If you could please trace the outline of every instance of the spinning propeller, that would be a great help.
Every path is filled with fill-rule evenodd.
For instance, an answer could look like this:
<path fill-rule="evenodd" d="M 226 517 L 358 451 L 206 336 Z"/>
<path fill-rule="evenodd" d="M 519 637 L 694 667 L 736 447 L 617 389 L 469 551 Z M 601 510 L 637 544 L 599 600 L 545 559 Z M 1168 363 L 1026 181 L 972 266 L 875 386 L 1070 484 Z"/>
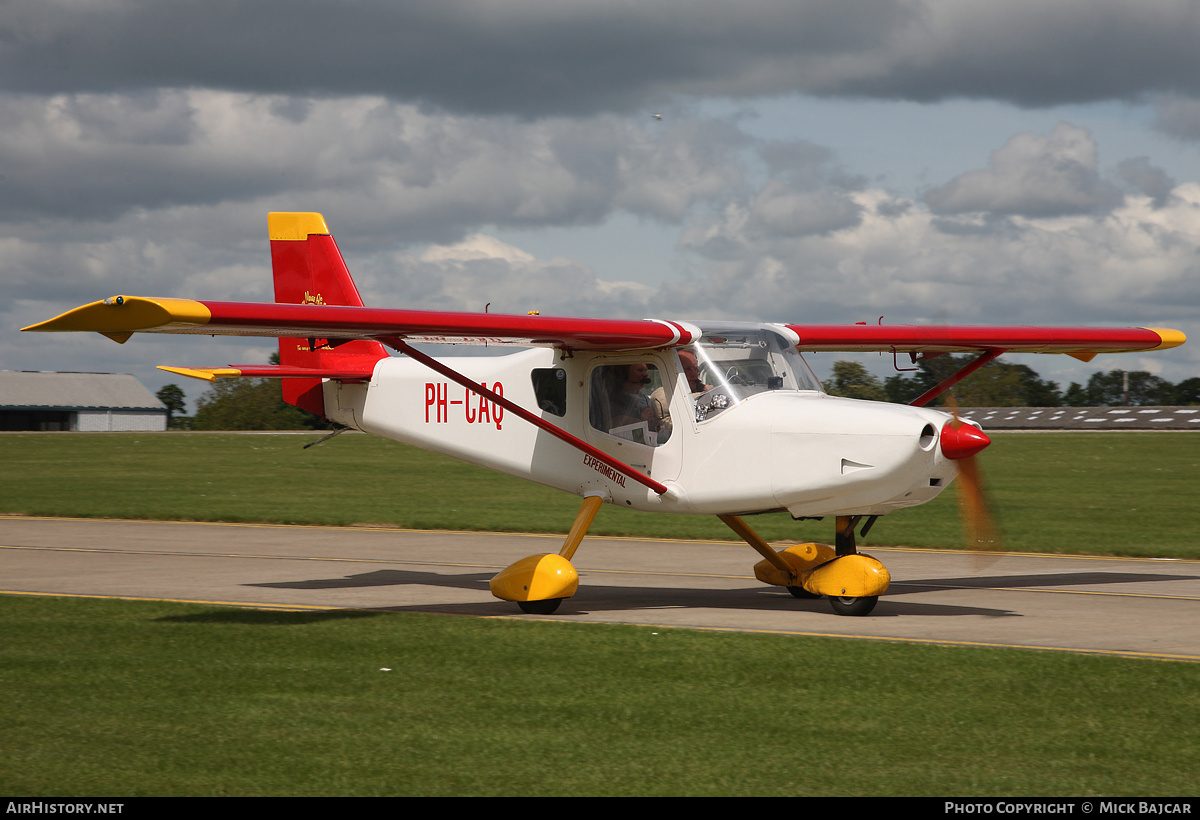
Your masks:
<path fill-rule="evenodd" d="M 979 429 L 961 420 L 953 390 L 947 396 L 947 405 L 953 417 L 943 429 L 941 437 L 942 452 L 946 457 L 957 461 L 959 473 L 958 485 L 959 503 L 968 548 L 975 551 L 1003 549 L 983 486 L 983 482 L 976 455 L 990 444 L 990 439 Z"/>

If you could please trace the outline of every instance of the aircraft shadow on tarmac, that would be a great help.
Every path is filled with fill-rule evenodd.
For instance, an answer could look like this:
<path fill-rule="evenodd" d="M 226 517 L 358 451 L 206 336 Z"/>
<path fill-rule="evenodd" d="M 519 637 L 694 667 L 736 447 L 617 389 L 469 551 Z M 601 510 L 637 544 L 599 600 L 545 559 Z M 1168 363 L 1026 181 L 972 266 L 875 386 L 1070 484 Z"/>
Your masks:
<path fill-rule="evenodd" d="M 1072 573 L 1011 575 L 1003 576 L 979 576 L 917 580 L 893 581 L 891 592 L 904 594 L 954 589 L 1024 588 L 1037 589 L 1052 587 L 1199 580 L 1200 576 L 1189 575 L 1106 572 L 1076 572 Z"/>
<path fill-rule="evenodd" d="M 825 601 L 817 599 L 796 599 L 780 588 L 753 584 L 744 588 L 607 586 L 597 583 L 593 574 L 572 598 L 565 599 L 553 617 L 587 613 L 684 608 L 809 613 L 836 618 Z M 486 592 L 493 573 L 441 573 L 411 570 L 380 570 L 361 574 L 331 578 L 252 584 L 247 586 L 278 589 L 317 590 L 417 585 Z M 891 594 L 885 594 L 871 617 L 910 615 L 945 616 L 980 615 L 994 617 L 1012 617 L 1020 614 L 1004 609 L 947 604 L 921 603 L 897 600 L 895 596 L 924 591 L 943 591 L 948 587 L 990 587 L 995 583 L 959 583 L 965 580 L 978 582 L 982 579 L 940 579 L 915 582 L 919 588 L 911 589 L 909 583 L 897 584 Z M 490 616 L 517 614 L 515 604 L 494 599 L 465 603 L 406 603 L 401 600 L 394 605 L 369 607 L 392 611 L 420 611 Z M 1037 576 L 1028 576 L 1024 585 L 1029 585 Z"/>

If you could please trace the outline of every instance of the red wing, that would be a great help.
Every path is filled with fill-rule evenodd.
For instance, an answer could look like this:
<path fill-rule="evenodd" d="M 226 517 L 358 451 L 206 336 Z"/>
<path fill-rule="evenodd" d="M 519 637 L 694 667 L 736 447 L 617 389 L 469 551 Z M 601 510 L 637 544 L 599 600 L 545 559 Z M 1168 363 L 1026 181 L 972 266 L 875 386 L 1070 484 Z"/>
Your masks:
<path fill-rule="evenodd" d="M 504 344 L 590 350 L 656 348 L 690 344 L 696 337 L 696 329 L 673 322 L 654 320 L 615 320 L 386 309 L 331 305 L 219 302 L 119 296 L 86 305 L 24 330 L 39 331 L 97 331 L 123 343 L 135 332 L 308 338 L 324 341 L 404 339 L 409 342 Z"/>
<path fill-rule="evenodd" d="M 429 342 L 526 345 L 585 350 L 644 349 L 687 345 L 698 337 L 698 328 L 689 324 L 657 320 L 619 320 L 384 309 L 349 306 L 198 301 L 121 296 L 83 306 L 26 329 L 36 331 L 97 331 L 123 343 L 135 332 L 308 338 L 321 345 L 329 341 L 402 339 L 411 342 Z M 800 351 L 964 352 L 996 349 L 1013 352 L 1064 353 L 1087 359 L 1101 352 L 1143 351 L 1174 347 L 1185 342 L 1184 333 L 1171 329 L 1140 328 L 828 325 L 787 325 L 799 338 Z"/>
<path fill-rule="evenodd" d="M 798 346 L 801 351 L 880 351 L 941 353 L 1001 350 L 1006 352 L 1063 353 L 1087 360 L 1102 352 L 1146 351 L 1174 347 L 1184 343 L 1186 337 L 1180 331 L 1160 328 L 1033 327 L 1019 326 L 976 326 L 788 325 L 800 338 Z"/>

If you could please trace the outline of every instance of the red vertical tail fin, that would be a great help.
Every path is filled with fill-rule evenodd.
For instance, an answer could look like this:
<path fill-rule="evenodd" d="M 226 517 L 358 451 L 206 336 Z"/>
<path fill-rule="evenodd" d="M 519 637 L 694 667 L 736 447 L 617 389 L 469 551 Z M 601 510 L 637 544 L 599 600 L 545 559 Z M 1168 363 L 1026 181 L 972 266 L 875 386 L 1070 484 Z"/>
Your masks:
<path fill-rule="evenodd" d="M 269 213 L 269 230 L 276 303 L 363 306 L 362 300 L 322 215 L 317 213 Z M 340 343 L 335 339 L 280 338 L 280 365 L 325 368 L 389 357 L 383 344 L 374 341 L 358 340 Z M 282 385 L 284 401 L 318 415 L 325 415 L 321 379 L 284 379 Z"/>

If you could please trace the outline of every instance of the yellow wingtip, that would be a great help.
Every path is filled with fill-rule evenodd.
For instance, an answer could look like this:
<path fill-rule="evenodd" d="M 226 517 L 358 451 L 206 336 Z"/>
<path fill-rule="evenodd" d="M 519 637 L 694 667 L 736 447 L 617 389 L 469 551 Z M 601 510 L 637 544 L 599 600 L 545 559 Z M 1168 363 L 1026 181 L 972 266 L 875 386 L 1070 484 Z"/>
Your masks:
<path fill-rule="evenodd" d="M 49 320 L 23 328 L 22 331 L 56 332 L 98 332 L 122 344 L 133 332 L 160 331 L 166 328 L 205 325 L 211 320 L 211 312 L 203 303 L 187 299 L 134 297 L 121 295 L 75 308 Z"/>
<path fill-rule="evenodd" d="M 1173 348 L 1181 345 L 1186 342 L 1186 335 L 1182 332 L 1178 330 L 1167 328 L 1144 328 L 1157 334 L 1162 341 L 1156 349 L 1164 349 Z"/>
<path fill-rule="evenodd" d="M 322 214 L 310 212 L 270 212 L 268 216 L 269 238 L 273 240 L 306 240 L 310 234 L 328 235 L 330 232 Z"/>

